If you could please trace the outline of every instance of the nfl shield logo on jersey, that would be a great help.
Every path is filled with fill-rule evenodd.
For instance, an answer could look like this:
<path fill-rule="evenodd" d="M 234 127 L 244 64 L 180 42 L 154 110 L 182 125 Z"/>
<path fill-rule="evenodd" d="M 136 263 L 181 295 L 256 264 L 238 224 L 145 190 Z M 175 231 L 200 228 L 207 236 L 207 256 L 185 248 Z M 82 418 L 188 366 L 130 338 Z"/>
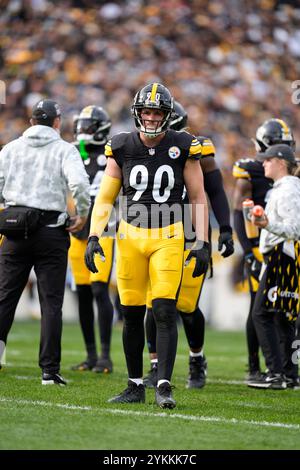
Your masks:
<path fill-rule="evenodd" d="M 173 146 L 169 148 L 168 152 L 169 156 L 171 159 L 175 159 L 179 157 L 181 152 L 179 148 L 175 146 Z"/>

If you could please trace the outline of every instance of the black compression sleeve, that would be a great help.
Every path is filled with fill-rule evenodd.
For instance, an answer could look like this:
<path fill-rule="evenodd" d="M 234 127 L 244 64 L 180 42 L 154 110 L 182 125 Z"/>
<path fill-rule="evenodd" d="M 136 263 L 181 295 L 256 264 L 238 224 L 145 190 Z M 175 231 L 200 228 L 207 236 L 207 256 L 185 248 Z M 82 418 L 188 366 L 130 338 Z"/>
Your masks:
<path fill-rule="evenodd" d="M 223 179 L 219 168 L 212 171 L 204 174 L 204 187 L 207 194 L 209 198 L 212 209 L 219 225 L 221 227 L 223 226 L 230 227 L 230 211 L 228 202 L 226 194 L 224 190 L 223 183 Z"/>
<path fill-rule="evenodd" d="M 240 210 L 234 210 L 234 228 L 237 234 L 238 239 L 243 249 L 246 254 L 252 252 L 252 244 L 250 240 L 248 238 L 246 234 L 244 220 L 243 216 L 243 212 Z"/>

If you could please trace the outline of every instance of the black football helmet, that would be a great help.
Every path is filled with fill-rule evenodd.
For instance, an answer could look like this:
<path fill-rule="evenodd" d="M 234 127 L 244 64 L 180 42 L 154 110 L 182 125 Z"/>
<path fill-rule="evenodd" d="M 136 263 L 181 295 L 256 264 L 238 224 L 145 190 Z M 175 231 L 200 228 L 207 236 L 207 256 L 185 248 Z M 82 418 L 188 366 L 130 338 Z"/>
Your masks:
<path fill-rule="evenodd" d="M 291 130 L 284 120 L 273 118 L 266 121 L 258 128 L 256 132 L 255 147 L 258 152 L 265 152 L 267 149 L 269 147 L 276 144 L 286 144 L 292 147 L 293 150 L 295 150 L 295 141 Z"/>
<path fill-rule="evenodd" d="M 174 101 L 174 105 L 173 112 L 171 118 L 170 124 L 169 125 L 170 129 L 172 129 L 178 131 L 182 130 L 187 127 L 187 122 L 188 116 L 186 111 L 183 107 L 178 101 Z"/>
<path fill-rule="evenodd" d="M 91 105 L 82 109 L 79 115 L 74 116 L 74 125 L 75 137 L 77 141 L 84 141 L 84 143 L 98 145 L 106 143 L 108 139 L 108 135 L 111 127 L 111 121 L 107 112 L 101 107 L 93 105 Z"/>
<path fill-rule="evenodd" d="M 135 121 L 135 127 L 149 137 L 153 138 L 163 133 L 168 129 L 173 108 L 173 98 L 169 90 L 161 84 L 157 83 L 152 83 L 142 88 L 135 96 L 131 111 Z M 147 128 L 144 124 L 141 118 L 141 111 L 146 108 L 157 109 L 164 111 L 164 118 L 157 126 L 155 130 L 147 130 Z"/>

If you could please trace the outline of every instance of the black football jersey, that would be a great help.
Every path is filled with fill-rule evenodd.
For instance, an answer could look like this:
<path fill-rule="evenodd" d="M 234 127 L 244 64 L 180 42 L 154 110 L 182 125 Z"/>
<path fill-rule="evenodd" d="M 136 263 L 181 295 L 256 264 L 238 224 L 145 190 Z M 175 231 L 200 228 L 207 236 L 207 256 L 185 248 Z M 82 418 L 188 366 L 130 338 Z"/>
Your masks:
<path fill-rule="evenodd" d="M 178 132 L 169 130 L 159 144 L 152 148 L 145 146 L 140 139 L 138 132 L 122 133 L 115 136 L 107 144 L 105 150 L 106 157 L 113 157 L 122 170 L 123 184 L 123 218 L 129 223 L 142 227 L 156 228 L 168 225 L 182 219 L 181 205 L 184 185 L 183 172 L 185 164 L 188 158 L 201 159 L 201 146 L 196 138 L 187 132 Z M 172 217 L 169 216 L 173 209 Z"/>
<path fill-rule="evenodd" d="M 201 148 L 201 153 L 200 164 L 201 166 L 201 160 L 202 162 L 205 157 L 215 157 L 215 153 L 216 153 L 214 145 L 210 138 L 203 136 L 197 136 L 196 138 L 200 144 Z M 186 189 L 184 186 L 183 199 L 185 204 L 189 203 L 188 195 L 187 194 Z M 205 188 L 206 183 L 205 178 L 205 174 L 203 174 L 204 178 L 204 188 L 206 192 L 206 186 Z"/>
<path fill-rule="evenodd" d="M 262 163 L 254 159 L 245 158 L 239 160 L 234 164 L 233 169 L 233 176 L 236 178 L 243 178 L 247 179 L 251 182 L 252 186 L 252 198 L 255 205 L 260 205 L 265 208 L 266 202 L 266 197 L 267 193 L 272 187 L 273 183 L 271 179 L 265 177 L 264 173 L 264 169 Z"/>
<path fill-rule="evenodd" d="M 82 230 L 72 235 L 79 239 L 87 239 L 89 235 L 90 227 L 91 215 L 96 195 L 97 195 L 100 185 L 107 163 L 107 159 L 104 153 L 105 145 L 101 145 L 86 144 L 80 143 L 74 144 L 81 154 L 86 171 L 89 177 L 90 187 L 91 205 L 89 213 L 87 222 Z"/>

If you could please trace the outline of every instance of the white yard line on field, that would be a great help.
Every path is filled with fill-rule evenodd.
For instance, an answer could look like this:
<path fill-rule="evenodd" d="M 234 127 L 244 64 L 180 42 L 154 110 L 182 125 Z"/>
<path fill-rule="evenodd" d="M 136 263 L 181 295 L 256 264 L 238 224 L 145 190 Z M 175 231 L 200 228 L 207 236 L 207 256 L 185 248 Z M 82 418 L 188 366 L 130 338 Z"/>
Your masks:
<path fill-rule="evenodd" d="M 29 376 L 17 375 L 12 375 L 10 376 L 18 380 L 37 380 L 37 377 L 33 376 Z"/>
<path fill-rule="evenodd" d="M 49 407 L 56 407 L 65 409 L 90 411 L 92 410 L 92 407 L 88 406 L 83 406 L 67 404 L 54 403 L 45 401 L 34 400 L 14 399 L 10 398 L 0 397 L 0 402 L 7 403 L 36 406 Z"/>
<path fill-rule="evenodd" d="M 171 414 L 163 412 L 161 413 L 156 413 L 132 411 L 116 409 L 109 410 L 105 410 L 113 414 L 128 414 L 137 416 L 158 417 L 165 417 L 193 421 L 217 422 L 227 424 L 242 424 L 260 426 L 275 427 L 280 428 L 295 429 L 300 430 L 300 425 L 296 424 L 291 424 L 272 422 L 263 421 L 241 420 L 234 418 L 226 418 L 210 416 L 200 416 L 186 415 L 174 413 Z"/>
<path fill-rule="evenodd" d="M 10 403 L 24 405 L 59 408 L 78 411 L 91 411 L 103 414 L 109 414 L 126 416 L 130 416 L 156 418 L 176 419 L 188 421 L 212 422 L 217 423 L 237 425 L 246 425 L 262 427 L 271 427 L 296 430 L 300 430 L 300 424 L 294 424 L 275 422 L 245 420 L 241 420 L 234 418 L 226 418 L 211 416 L 201 416 L 187 415 L 175 413 L 165 413 L 167 412 L 156 413 L 141 411 L 102 408 L 97 408 L 89 406 L 82 406 L 76 405 L 55 403 L 44 401 L 37 401 L 0 397 L 0 402 L 5 403 Z"/>
<path fill-rule="evenodd" d="M 214 379 L 207 379 L 207 383 L 216 384 L 236 385 L 245 385 L 245 381 L 241 380 L 232 380 Z"/>

